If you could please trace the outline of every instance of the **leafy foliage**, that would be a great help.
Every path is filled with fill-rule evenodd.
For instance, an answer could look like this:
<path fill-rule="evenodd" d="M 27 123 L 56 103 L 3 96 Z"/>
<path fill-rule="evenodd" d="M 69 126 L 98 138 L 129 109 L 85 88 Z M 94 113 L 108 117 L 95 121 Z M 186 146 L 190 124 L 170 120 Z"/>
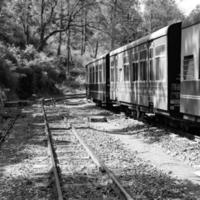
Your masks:
<path fill-rule="evenodd" d="M 184 18 L 184 16 L 178 8 L 176 4 L 175 0 L 145 0 L 144 6 L 144 21 L 143 25 L 144 33 L 149 33 L 159 29 L 172 23 L 183 20 Z"/>
<path fill-rule="evenodd" d="M 196 23 L 200 21 L 200 5 L 197 5 L 195 9 L 193 10 L 192 11 L 189 16 L 188 16 L 184 22 L 184 24 L 185 26 L 190 25 Z"/>

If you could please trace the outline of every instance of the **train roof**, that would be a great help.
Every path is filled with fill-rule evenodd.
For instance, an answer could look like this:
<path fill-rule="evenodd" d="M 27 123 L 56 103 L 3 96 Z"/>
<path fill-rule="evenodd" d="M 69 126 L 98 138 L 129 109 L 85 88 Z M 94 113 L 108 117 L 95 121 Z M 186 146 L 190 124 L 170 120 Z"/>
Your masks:
<path fill-rule="evenodd" d="M 144 43 L 148 41 L 154 40 L 156 39 L 164 36 L 167 35 L 168 31 L 170 27 L 176 24 L 181 24 L 179 23 L 181 22 L 177 23 L 167 26 L 156 31 L 150 34 L 139 39 L 132 42 L 121 47 L 110 52 L 110 54 L 111 56 L 124 51 L 126 50 L 134 47 Z"/>
<path fill-rule="evenodd" d="M 189 27 L 195 26 L 200 24 L 200 20 L 198 19 L 198 20 L 193 21 L 195 22 L 186 21 L 188 20 L 183 21 L 182 25 L 182 29 L 191 28 Z"/>
<path fill-rule="evenodd" d="M 93 63 L 105 58 L 108 53 L 104 54 L 97 58 L 95 58 L 91 61 L 86 64 L 86 66 Z"/>

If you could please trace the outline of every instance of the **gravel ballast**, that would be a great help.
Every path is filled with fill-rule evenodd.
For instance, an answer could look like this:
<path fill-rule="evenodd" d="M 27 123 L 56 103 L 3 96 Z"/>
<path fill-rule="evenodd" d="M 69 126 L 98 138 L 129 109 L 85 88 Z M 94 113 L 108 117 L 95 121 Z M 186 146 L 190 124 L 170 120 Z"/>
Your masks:
<path fill-rule="evenodd" d="M 80 124 L 76 121 L 75 126 L 84 126 L 82 122 L 93 116 L 106 116 L 108 120 L 108 123 L 93 123 L 91 122 L 87 123 L 89 129 L 83 129 L 79 128 L 79 132 L 81 135 L 100 157 L 108 166 L 111 169 L 116 173 L 126 188 L 130 191 L 132 195 L 138 199 L 200 199 L 199 186 L 189 181 L 176 179 L 171 177 L 170 174 L 164 173 L 146 161 L 141 159 L 138 155 L 137 151 L 133 152 L 129 151 L 127 147 L 118 139 L 113 135 L 118 134 L 124 135 L 129 134 L 138 135 L 138 137 L 143 137 L 145 142 L 150 143 L 151 136 L 153 133 L 149 131 L 149 126 L 135 120 L 127 118 L 122 114 L 114 114 L 100 108 L 96 108 L 91 105 L 89 105 L 84 108 L 71 108 L 71 116 L 76 116 Z M 163 139 L 166 135 L 163 131 L 163 137 L 162 144 L 167 144 L 168 140 Z M 85 110 L 87 113 L 87 119 L 84 115 Z M 155 132 L 160 132 L 158 127 Z M 147 136 L 143 133 L 150 134 Z M 178 143 L 175 139 L 174 143 Z M 157 133 L 153 136 L 156 137 Z M 188 145 L 190 142 L 188 139 Z M 72 123 L 73 119 L 71 119 Z M 171 151 L 173 151 L 172 147 Z"/>
<path fill-rule="evenodd" d="M 43 126 L 41 119 L 40 114 L 40 109 L 37 107 L 32 107 L 23 109 L 21 114 L 18 118 L 10 132 L 8 137 L 5 142 L 1 145 L 0 154 L 0 194 L 1 200 L 21 200 L 26 199 L 39 200 L 50 199 L 52 196 L 49 185 L 49 162 L 46 147 L 46 138 L 44 133 Z"/>

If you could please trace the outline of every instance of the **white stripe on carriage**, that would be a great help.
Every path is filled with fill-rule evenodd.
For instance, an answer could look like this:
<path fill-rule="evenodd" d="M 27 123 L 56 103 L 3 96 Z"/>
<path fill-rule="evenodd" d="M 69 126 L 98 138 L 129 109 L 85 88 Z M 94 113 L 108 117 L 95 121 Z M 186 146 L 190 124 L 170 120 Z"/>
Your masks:
<path fill-rule="evenodd" d="M 185 99 L 189 99 L 200 100 L 200 96 L 194 95 L 180 95 L 181 98 Z"/>

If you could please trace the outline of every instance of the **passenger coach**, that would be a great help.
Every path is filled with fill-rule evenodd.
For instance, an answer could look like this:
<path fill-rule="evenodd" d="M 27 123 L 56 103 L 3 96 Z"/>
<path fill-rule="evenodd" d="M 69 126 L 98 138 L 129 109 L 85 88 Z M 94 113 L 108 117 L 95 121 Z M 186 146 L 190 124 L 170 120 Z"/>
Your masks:
<path fill-rule="evenodd" d="M 87 64 L 86 67 L 87 78 L 86 83 L 86 89 L 87 97 L 95 102 L 99 104 L 107 104 L 109 101 L 109 54 L 106 54 L 95 60 Z"/>
<path fill-rule="evenodd" d="M 182 23 L 175 23 L 151 34 L 117 49 L 93 61 L 86 66 L 87 72 L 87 96 L 95 102 L 108 105 L 115 104 L 120 105 L 136 112 L 138 118 L 143 113 L 153 113 L 166 115 L 181 119 L 188 119 L 191 121 L 200 122 L 200 23 L 195 24 L 188 26 L 182 26 Z"/>
<path fill-rule="evenodd" d="M 110 53 L 110 100 L 114 103 L 127 106 L 131 109 L 137 111 L 137 116 L 144 112 L 152 112 L 165 114 L 167 115 L 179 112 L 180 102 L 180 59 L 181 37 L 181 23 L 176 23 L 153 33 L 149 35 L 122 47 L 111 52 Z"/>
<path fill-rule="evenodd" d="M 200 122 L 200 23 L 198 23 L 190 26 L 184 27 L 182 29 L 182 33 L 181 54 L 181 81 L 180 102 L 180 111 L 183 115 L 184 118 L 187 119 Z"/>

